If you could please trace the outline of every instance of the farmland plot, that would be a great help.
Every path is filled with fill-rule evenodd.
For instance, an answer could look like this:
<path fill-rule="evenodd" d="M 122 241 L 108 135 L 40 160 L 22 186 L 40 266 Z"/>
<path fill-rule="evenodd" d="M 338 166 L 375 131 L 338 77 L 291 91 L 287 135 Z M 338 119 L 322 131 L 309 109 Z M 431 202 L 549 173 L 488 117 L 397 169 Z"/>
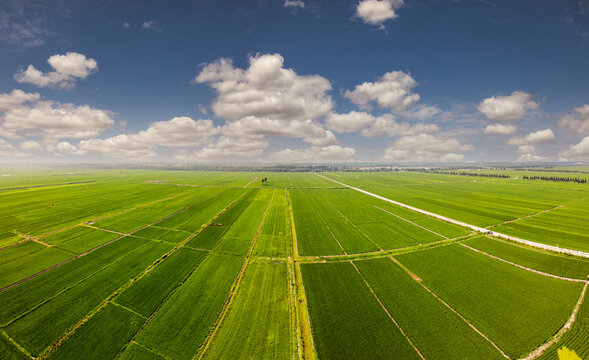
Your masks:
<path fill-rule="evenodd" d="M 423 280 L 424 284 L 432 290 L 499 346 L 507 354 L 512 357 L 523 356 L 541 344 L 560 329 L 568 319 L 582 289 L 582 284 L 552 278 L 527 271 L 501 261 L 486 256 L 455 244 L 396 256 L 399 261 Z"/>
<path fill-rule="evenodd" d="M 351 263 L 334 263 L 332 264 L 302 264 L 301 268 L 308 299 L 314 340 L 319 357 L 323 359 L 364 358 L 419 359 L 418 355 L 377 301 Z"/>

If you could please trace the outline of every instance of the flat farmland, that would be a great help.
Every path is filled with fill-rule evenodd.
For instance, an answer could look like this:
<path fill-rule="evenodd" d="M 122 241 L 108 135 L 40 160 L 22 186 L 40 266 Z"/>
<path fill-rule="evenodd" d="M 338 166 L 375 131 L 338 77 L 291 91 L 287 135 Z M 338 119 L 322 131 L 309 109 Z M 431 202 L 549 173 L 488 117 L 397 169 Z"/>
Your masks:
<path fill-rule="evenodd" d="M 542 250 L 543 244 L 589 252 L 589 201 L 586 184 L 520 180 L 524 170 L 515 171 L 509 179 L 410 171 L 306 173 L 302 172 L 118 170 L 52 168 L 30 170 L 14 166 L 3 171 L 12 175 L 0 180 L 0 359 L 253 359 L 323 359 L 336 358 L 447 359 L 556 358 L 564 346 L 583 358 L 589 355 L 588 296 L 589 259 Z M 498 238 L 424 214 L 423 210 L 533 242 L 527 245 Z M 347 186 L 356 187 L 387 199 L 374 197 Z M 386 199 L 418 208 L 408 209 Z M 509 170 L 496 170 L 493 174 L 508 174 Z"/>

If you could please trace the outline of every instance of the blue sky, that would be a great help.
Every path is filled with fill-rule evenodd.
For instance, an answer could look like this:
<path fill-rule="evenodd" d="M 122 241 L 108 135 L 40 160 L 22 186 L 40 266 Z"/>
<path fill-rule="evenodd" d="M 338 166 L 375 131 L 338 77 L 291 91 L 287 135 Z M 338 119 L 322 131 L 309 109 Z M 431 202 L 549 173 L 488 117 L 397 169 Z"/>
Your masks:
<path fill-rule="evenodd" d="M 26 1 L 0 0 L 0 162 L 114 162 L 118 161 L 320 163 L 365 161 L 397 164 L 428 163 L 589 161 L 589 1 L 431 1 L 391 0 L 319 1 L 310 0 L 238 1 Z"/>

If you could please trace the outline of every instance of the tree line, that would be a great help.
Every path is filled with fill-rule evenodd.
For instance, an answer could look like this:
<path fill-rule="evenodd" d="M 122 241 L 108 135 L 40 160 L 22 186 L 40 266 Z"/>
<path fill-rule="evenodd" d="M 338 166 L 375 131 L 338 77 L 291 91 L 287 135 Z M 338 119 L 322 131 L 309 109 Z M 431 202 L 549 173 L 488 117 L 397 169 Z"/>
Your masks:
<path fill-rule="evenodd" d="M 540 180 L 549 181 L 566 182 L 583 183 L 581 184 L 587 183 L 587 179 L 583 179 L 570 177 L 566 177 L 544 176 L 528 176 L 524 175 L 523 178 L 525 180 Z"/>

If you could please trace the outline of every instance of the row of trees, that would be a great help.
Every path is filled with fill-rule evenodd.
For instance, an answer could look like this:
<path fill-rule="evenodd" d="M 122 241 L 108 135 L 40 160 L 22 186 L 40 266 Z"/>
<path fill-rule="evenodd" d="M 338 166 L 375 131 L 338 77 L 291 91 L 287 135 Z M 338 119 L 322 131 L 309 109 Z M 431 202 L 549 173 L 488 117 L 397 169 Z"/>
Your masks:
<path fill-rule="evenodd" d="M 547 181 L 568 182 L 580 183 L 584 184 L 587 183 L 587 179 L 583 179 L 568 177 L 543 176 L 528 176 L 524 175 L 523 178 L 525 180 L 542 180 Z"/>

